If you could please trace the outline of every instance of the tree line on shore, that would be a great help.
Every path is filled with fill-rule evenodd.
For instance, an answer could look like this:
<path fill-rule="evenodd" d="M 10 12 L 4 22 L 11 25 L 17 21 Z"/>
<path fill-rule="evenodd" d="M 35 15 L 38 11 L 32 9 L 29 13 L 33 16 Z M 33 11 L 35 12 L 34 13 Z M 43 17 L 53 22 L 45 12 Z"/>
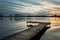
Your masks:
<path fill-rule="evenodd" d="M 5 16 L 2 14 L 0 14 L 0 17 L 60 17 L 60 16 L 54 15 L 55 16 L 50 16 L 42 15 L 38 16 L 37 14 L 36 16 L 28 15 L 27 16 L 20 14 L 13 14 L 15 15 L 11 14 L 9 16 Z"/>

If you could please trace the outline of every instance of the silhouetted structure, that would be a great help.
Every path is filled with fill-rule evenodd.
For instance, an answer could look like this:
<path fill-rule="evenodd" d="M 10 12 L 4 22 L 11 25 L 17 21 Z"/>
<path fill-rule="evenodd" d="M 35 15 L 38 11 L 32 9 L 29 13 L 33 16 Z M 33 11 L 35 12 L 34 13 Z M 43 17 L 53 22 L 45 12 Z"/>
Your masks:
<path fill-rule="evenodd" d="M 14 17 L 22 17 L 24 15 L 20 14 L 15 14 Z"/>
<path fill-rule="evenodd" d="M 10 13 L 10 17 L 13 17 L 12 13 L 11 15 Z"/>
<path fill-rule="evenodd" d="M 0 14 L 0 17 L 3 17 L 3 14 Z"/>

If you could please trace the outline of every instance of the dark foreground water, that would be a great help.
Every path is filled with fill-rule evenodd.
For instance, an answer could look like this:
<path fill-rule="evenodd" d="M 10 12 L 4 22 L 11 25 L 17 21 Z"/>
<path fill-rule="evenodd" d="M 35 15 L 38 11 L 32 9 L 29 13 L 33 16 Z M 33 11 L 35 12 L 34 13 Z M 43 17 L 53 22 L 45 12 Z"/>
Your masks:
<path fill-rule="evenodd" d="M 47 30 L 43 36 L 42 36 L 40 40 L 60 40 L 60 18 L 54 17 L 14 17 L 2 18 L 0 16 L 0 38 L 3 38 L 10 35 L 27 29 L 29 28 L 26 26 L 28 24 L 25 22 L 29 21 L 33 21 L 46 22 L 51 22 L 51 28 Z"/>

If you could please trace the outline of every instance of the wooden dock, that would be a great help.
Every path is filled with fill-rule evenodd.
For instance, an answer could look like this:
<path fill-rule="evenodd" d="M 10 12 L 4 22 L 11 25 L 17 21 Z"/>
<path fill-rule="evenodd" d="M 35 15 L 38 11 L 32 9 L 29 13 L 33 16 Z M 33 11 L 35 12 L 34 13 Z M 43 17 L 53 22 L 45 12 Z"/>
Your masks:
<path fill-rule="evenodd" d="M 40 24 L 34 27 L 28 28 L 28 29 L 15 34 L 9 36 L 1 40 L 39 40 L 44 33 L 49 27 L 46 26 L 50 24 L 49 22 L 45 23 L 46 22 L 40 22 Z"/>

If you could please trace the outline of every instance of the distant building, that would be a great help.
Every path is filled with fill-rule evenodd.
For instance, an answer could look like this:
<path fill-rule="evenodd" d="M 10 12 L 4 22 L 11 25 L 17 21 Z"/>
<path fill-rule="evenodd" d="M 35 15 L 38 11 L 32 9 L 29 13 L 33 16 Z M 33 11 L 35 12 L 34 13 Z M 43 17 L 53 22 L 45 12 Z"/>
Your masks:
<path fill-rule="evenodd" d="M 0 14 L 0 17 L 3 17 L 3 14 Z"/>
<path fill-rule="evenodd" d="M 11 17 L 14 15 L 10 14 L 10 18 Z"/>
<path fill-rule="evenodd" d="M 16 14 L 13 16 L 18 17 L 24 16 L 21 14 Z"/>

